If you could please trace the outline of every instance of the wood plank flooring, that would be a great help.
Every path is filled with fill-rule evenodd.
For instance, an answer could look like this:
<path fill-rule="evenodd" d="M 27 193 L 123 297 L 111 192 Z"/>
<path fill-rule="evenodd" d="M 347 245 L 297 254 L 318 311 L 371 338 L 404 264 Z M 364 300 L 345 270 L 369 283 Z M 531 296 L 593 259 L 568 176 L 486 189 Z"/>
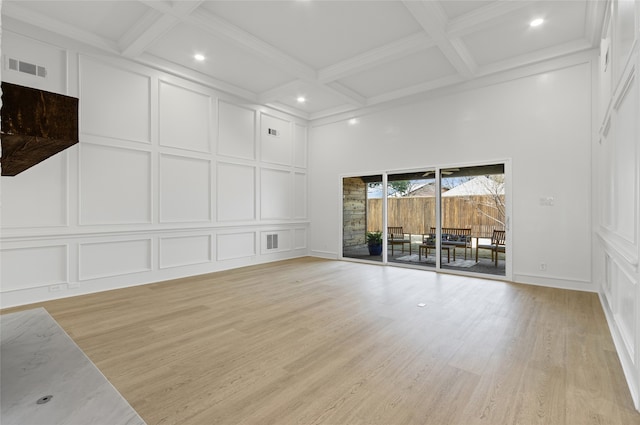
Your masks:
<path fill-rule="evenodd" d="M 640 415 L 634 409 L 599 301 L 596 294 L 514 284 L 400 268 L 304 258 L 38 304 L 48 310 L 148 424 L 359 424 L 544 425 L 640 424 Z"/>

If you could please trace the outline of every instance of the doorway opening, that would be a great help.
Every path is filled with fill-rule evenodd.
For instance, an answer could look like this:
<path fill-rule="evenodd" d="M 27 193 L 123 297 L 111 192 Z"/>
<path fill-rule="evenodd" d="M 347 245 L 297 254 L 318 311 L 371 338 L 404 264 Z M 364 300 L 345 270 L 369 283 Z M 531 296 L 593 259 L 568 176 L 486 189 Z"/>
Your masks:
<path fill-rule="evenodd" d="M 436 167 L 406 172 L 385 173 L 369 176 L 343 177 L 343 257 L 376 262 L 400 264 L 415 267 L 508 277 L 509 251 L 507 242 L 508 222 L 505 163 L 484 165 L 440 168 Z M 371 250 L 374 241 L 379 242 L 379 249 Z"/>

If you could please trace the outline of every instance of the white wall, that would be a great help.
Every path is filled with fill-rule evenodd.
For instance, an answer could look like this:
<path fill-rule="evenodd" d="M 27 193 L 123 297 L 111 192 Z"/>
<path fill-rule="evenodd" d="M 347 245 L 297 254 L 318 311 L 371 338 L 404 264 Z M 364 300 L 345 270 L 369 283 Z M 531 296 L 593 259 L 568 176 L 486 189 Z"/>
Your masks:
<path fill-rule="evenodd" d="M 609 322 L 616 346 L 636 407 L 640 408 L 640 273 L 639 267 L 640 249 L 640 84 L 638 80 L 640 31 L 640 1 L 612 1 L 603 30 L 601 54 L 598 66 L 598 89 L 599 97 L 597 117 L 595 121 L 598 137 L 593 143 L 594 221 L 595 240 L 593 254 L 594 280 L 599 283 L 602 303 Z"/>
<path fill-rule="evenodd" d="M 591 134 L 591 63 L 595 56 L 590 53 L 546 65 L 547 71 L 536 66 L 527 72 L 520 71 L 506 74 L 486 85 L 383 111 L 374 111 L 358 118 L 357 124 L 350 124 L 347 120 L 313 125 L 310 134 L 310 182 L 311 249 L 313 255 L 336 258 L 341 246 L 340 175 L 366 175 L 387 171 L 423 168 L 436 165 L 453 166 L 510 159 L 512 168 L 512 235 L 513 277 L 515 281 L 595 291 L 590 272 L 591 240 L 590 192 Z M 540 198 L 555 198 L 555 206 L 540 206 Z M 547 264 L 547 271 L 539 271 L 541 261 Z"/>
<path fill-rule="evenodd" d="M 2 177 L 1 282 L 1 307 L 169 279 L 305 255 L 307 251 L 307 123 L 278 112 L 248 104 L 200 84 L 118 58 L 79 48 L 77 43 L 52 36 L 58 45 L 51 45 L 48 38 L 25 27 L 4 29 L 1 54 L 47 66 L 47 79 L 5 70 L 2 80 L 80 97 L 80 143 L 15 177 Z M 266 239 L 268 234 L 278 234 L 279 247 L 267 250 Z M 277 128 L 278 137 L 267 135 L 267 128 Z"/>

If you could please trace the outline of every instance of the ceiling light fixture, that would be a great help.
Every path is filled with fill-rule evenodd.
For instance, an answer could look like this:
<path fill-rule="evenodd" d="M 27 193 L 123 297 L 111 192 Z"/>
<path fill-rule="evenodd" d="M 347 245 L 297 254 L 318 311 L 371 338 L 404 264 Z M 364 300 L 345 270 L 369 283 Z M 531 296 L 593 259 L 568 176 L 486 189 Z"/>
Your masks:
<path fill-rule="evenodd" d="M 540 18 L 536 18 L 530 22 L 530 25 L 531 27 L 535 27 L 540 26 L 543 22 L 544 24 L 544 19 Z"/>
<path fill-rule="evenodd" d="M 297 97 L 297 102 L 300 103 L 304 103 L 306 102 L 306 98 L 302 96 L 298 96 L 300 97 Z"/>
<path fill-rule="evenodd" d="M 194 59 L 198 61 L 203 61 L 205 60 L 205 56 L 203 54 L 199 54 L 199 53 L 194 55 Z"/>

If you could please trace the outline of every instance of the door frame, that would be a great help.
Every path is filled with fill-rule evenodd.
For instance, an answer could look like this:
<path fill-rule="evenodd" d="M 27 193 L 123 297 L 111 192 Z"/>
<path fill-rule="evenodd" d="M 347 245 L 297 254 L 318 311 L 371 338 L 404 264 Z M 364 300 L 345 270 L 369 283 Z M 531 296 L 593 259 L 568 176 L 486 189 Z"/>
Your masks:
<path fill-rule="evenodd" d="M 493 160 L 461 163 L 450 163 L 411 168 L 393 169 L 361 173 L 352 173 L 339 175 L 339 223 L 338 230 L 340 250 L 338 256 L 339 260 L 359 262 L 389 266 L 410 268 L 434 272 L 495 279 L 513 281 L 513 225 L 512 212 L 513 208 L 512 173 L 512 162 L 510 158 Z M 401 264 L 394 262 L 389 262 L 387 256 L 387 225 L 388 175 L 435 170 L 435 175 L 439 177 L 441 170 L 451 168 L 461 168 L 479 166 L 493 165 L 502 163 L 504 167 L 505 185 L 505 227 L 506 235 L 505 276 L 491 275 L 460 270 L 441 269 L 441 250 L 436 249 L 436 264 L 434 268 L 428 268 L 407 264 Z M 343 255 L 343 179 L 374 175 L 381 175 L 383 188 L 382 214 L 383 250 L 381 262 L 350 258 Z M 442 217 L 440 188 L 442 179 L 436 178 L 436 224 L 437 234 L 441 232 Z M 440 238 L 436 238 L 436 243 L 440 244 Z"/>

